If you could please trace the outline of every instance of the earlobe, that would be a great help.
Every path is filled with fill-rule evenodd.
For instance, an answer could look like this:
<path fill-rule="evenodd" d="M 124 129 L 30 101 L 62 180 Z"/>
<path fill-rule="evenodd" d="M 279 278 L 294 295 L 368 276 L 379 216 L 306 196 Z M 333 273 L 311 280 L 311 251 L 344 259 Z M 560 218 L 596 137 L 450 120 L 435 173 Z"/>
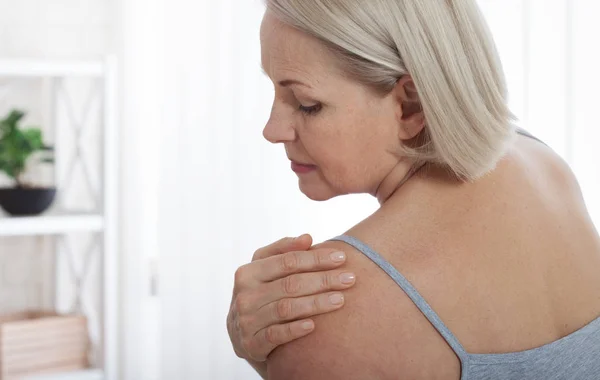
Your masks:
<path fill-rule="evenodd" d="M 425 126 L 425 118 L 422 109 L 418 112 L 416 112 L 407 117 L 403 117 L 400 123 L 400 127 L 399 138 L 402 140 L 411 140 L 418 136 L 421 133 Z"/>

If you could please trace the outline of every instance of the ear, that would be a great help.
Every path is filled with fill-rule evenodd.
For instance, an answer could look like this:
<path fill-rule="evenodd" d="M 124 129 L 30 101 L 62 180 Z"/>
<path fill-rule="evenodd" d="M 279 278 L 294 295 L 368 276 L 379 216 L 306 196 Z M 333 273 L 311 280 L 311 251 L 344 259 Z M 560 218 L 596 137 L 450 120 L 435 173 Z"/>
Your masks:
<path fill-rule="evenodd" d="M 402 140 L 410 140 L 416 137 L 423 129 L 425 125 L 425 118 L 422 105 L 414 81 L 410 75 L 405 75 L 397 81 L 394 90 L 398 106 L 399 138 Z"/>

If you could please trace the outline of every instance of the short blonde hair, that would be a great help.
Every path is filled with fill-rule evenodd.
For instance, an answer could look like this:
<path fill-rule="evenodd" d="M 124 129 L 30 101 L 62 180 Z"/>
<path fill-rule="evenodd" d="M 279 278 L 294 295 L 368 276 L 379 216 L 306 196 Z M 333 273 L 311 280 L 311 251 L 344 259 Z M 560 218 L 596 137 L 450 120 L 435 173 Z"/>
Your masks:
<path fill-rule="evenodd" d="M 339 56 L 343 70 L 354 79 L 382 91 L 391 91 L 400 77 L 409 74 L 413 77 L 425 115 L 426 126 L 416 147 L 403 146 L 402 153 L 419 163 L 430 162 L 445 166 L 460 178 L 473 180 L 492 170 L 503 155 L 515 134 L 514 117 L 507 106 L 507 89 L 501 64 L 492 36 L 475 0 L 266 0 L 268 10 L 282 22 L 320 39 Z"/>

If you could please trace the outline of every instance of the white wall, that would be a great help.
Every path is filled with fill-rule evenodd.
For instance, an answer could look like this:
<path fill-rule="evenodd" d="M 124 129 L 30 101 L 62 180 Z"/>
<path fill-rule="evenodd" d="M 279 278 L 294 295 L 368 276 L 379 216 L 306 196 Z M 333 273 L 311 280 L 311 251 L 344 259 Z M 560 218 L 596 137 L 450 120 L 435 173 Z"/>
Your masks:
<path fill-rule="evenodd" d="M 158 298 L 150 294 L 150 260 L 156 259 L 159 230 L 158 219 L 158 183 L 161 162 L 169 160 L 165 145 L 159 139 L 163 131 L 175 133 L 179 115 L 163 115 L 167 98 L 163 88 L 164 78 L 173 78 L 174 74 L 164 71 L 165 49 L 164 39 L 166 11 L 177 6 L 176 2 L 168 2 L 161 0 L 119 0 L 116 10 L 118 24 L 117 29 L 119 38 L 116 45 L 120 60 L 121 130 L 121 188 L 120 201 L 123 206 L 121 210 L 122 294 L 122 337 L 123 341 L 122 380 L 160 380 L 159 332 Z M 166 136 L 166 142 L 172 141 L 175 136 Z M 196 1 L 189 4 L 200 6 Z"/>
<path fill-rule="evenodd" d="M 66 58 L 84 58 L 97 57 L 108 51 L 112 43 L 110 28 L 113 22 L 112 5 L 114 0 L 54 0 L 50 1 L 40 0 L 0 0 L 0 54 L 4 57 Z"/>

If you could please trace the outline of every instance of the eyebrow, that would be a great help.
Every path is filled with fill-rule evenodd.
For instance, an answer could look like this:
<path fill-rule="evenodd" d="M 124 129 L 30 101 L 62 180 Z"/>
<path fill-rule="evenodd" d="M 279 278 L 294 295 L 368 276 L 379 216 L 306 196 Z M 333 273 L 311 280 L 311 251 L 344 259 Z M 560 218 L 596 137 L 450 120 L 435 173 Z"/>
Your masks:
<path fill-rule="evenodd" d="M 311 89 L 313 88 L 309 85 L 300 81 L 292 79 L 286 79 L 288 80 L 283 80 L 278 82 L 279 85 L 283 87 L 288 87 L 294 85 L 298 85 L 306 87 Z M 268 73 L 266 71 L 262 65 L 261 64 L 261 69 L 264 75 L 268 77 L 269 77 Z"/>
<path fill-rule="evenodd" d="M 283 87 L 288 87 L 292 85 L 300 85 L 309 88 L 313 88 L 309 85 L 304 83 L 297 80 L 289 79 L 288 80 L 284 80 L 279 82 L 279 85 Z"/>

